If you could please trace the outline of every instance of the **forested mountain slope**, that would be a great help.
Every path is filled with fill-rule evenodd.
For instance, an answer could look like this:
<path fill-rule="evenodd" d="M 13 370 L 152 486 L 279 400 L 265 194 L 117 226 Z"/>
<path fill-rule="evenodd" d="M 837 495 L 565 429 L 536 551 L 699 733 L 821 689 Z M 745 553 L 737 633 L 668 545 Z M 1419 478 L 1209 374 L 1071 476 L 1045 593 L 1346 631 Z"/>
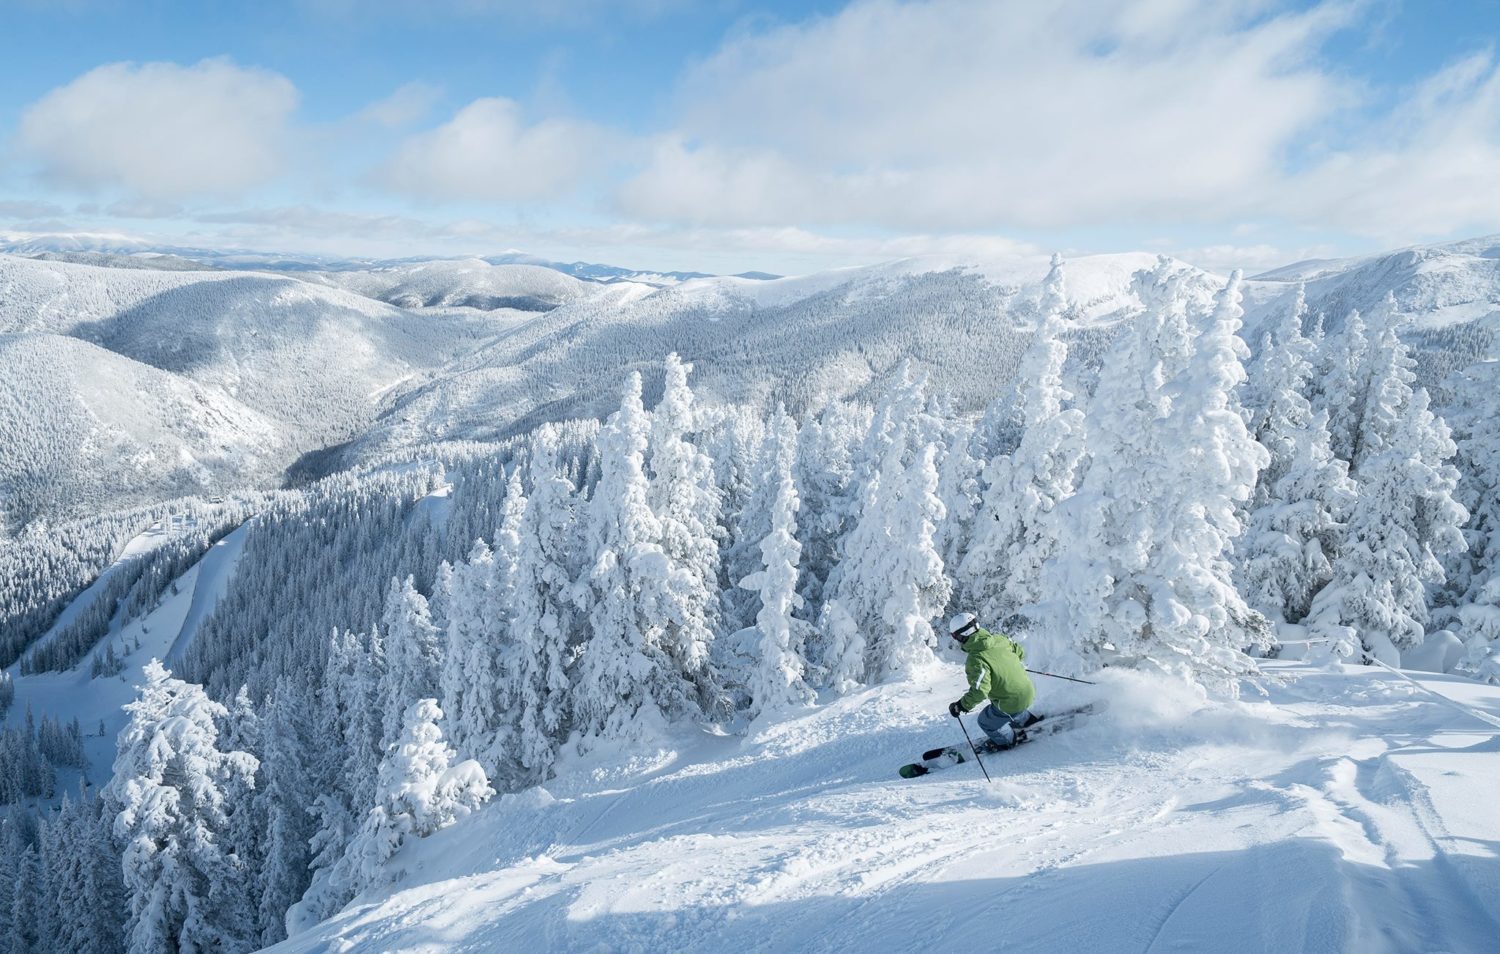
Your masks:
<path fill-rule="evenodd" d="M 0 496 L 13 518 L 84 516 L 192 494 L 210 494 L 275 478 L 296 442 L 286 423 L 253 410 L 227 394 L 75 338 L 38 334 L 0 334 L 0 467 Z"/>

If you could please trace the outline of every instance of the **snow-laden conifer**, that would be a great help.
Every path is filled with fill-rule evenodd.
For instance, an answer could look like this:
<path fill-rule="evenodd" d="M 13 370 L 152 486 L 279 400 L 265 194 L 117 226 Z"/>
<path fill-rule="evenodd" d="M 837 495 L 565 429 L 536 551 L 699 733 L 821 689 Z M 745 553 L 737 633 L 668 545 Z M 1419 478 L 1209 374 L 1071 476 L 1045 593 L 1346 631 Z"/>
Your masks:
<path fill-rule="evenodd" d="M 576 610 L 569 597 L 573 581 L 570 560 L 576 533 L 576 490 L 559 468 L 557 434 L 545 426 L 532 437 L 527 470 L 532 493 L 522 511 L 518 540 L 519 548 L 511 623 L 514 651 L 513 688 L 508 694 L 517 706 L 514 760 L 528 779 L 541 782 L 549 769 L 567 724 L 568 675 L 565 668 L 569 643 L 574 635 Z"/>
<path fill-rule="evenodd" d="M 814 697 L 804 681 L 805 664 L 801 655 L 811 626 L 797 614 L 804 604 L 796 589 L 802 548 L 797 540 L 797 515 L 800 505 L 793 476 L 798 431 L 792 418 L 781 410 L 767 431 L 762 459 L 767 470 L 767 484 L 775 489 L 769 506 L 769 529 L 760 543 L 763 568 L 740 581 L 740 587 L 758 592 L 760 607 L 754 623 L 758 637 L 755 663 L 747 677 L 751 718 L 809 702 Z"/>
<path fill-rule="evenodd" d="M 389 746 L 400 735 L 402 714 L 418 699 L 436 697 L 442 662 L 439 634 L 431 619 L 426 599 L 416 590 L 413 578 L 409 576 L 403 580 L 391 579 L 381 620 L 386 666 L 381 686 L 383 722 L 382 729 L 382 746 Z"/>
<path fill-rule="evenodd" d="M 1446 424 L 1431 412 L 1426 389 L 1410 392 L 1401 360 L 1386 359 L 1381 376 L 1371 383 L 1371 395 L 1381 395 L 1379 412 L 1367 415 L 1367 420 L 1393 423 L 1367 429 L 1366 446 L 1358 474 L 1359 493 L 1350 517 L 1331 582 L 1313 600 L 1309 621 L 1315 634 L 1329 639 L 1337 652 L 1347 655 L 1359 646 L 1390 665 L 1400 664 L 1399 651 L 1419 644 L 1425 639 L 1428 616 L 1428 589 L 1444 582 L 1443 557 L 1466 546 L 1460 529 L 1468 515 L 1453 496 L 1458 473 L 1449 461 L 1456 451 Z"/>
<path fill-rule="evenodd" d="M 1347 316 L 1341 332 L 1324 337 L 1320 354 L 1316 407 L 1329 413 L 1331 449 L 1335 456 L 1351 463 L 1355 457 L 1370 378 L 1371 351 L 1364 320 L 1358 311 L 1354 310 Z"/>
<path fill-rule="evenodd" d="M 680 672 L 693 682 L 705 711 L 717 707 L 719 689 L 710 665 L 710 647 L 719 612 L 718 590 L 720 555 L 716 534 L 720 515 L 720 501 L 710 459 L 689 439 L 696 428 L 693 395 L 686 378 L 693 367 L 673 353 L 666 360 L 662 399 L 651 415 L 649 467 L 650 477 L 649 501 L 660 525 L 660 546 L 667 560 L 666 575 L 659 583 L 661 594 L 658 610 L 663 631 L 662 645 Z"/>
<path fill-rule="evenodd" d="M 587 547 L 591 560 L 581 604 L 589 607 L 586 637 L 573 689 L 573 712 L 576 728 L 586 736 L 624 738 L 666 717 L 676 717 L 697 709 L 692 686 L 664 645 L 662 590 L 672 565 L 661 548 L 661 525 L 650 505 L 645 463 L 650 421 L 642 405 L 640 375 L 630 375 L 620 409 L 610 417 L 598 437 L 600 472 L 590 504 Z"/>
<path fill-rule="evenodd" d="M 1164 257 L 1153 271 L 1138 275 L 1138 287 L 1145 309 L 1105 363 L 1088 418 L 1088 469 L 1076 493 L 1063 504 L 1064 544 L 1043 569 L 1045 628 L 1032 639 L 1049 663 L 1068 668 L 1088 668 L 1110 659 L 1149 665 L 1232 690 L 1228 677 L 1248 667 L 1240 648 L 1266 638 L 1265 621 L 1246 607 L 1231 583 L 1226 551 L 1239 528 L 1236 507 L 1249 496 L 1266 455 L 1249 434 L 1232 392 L 1244 378 L 1245 345 L 1237 336 L 1241 313 L 1238 275 L 1217 295 L 1207 316 L 1201 299 L 1184 285 L 1184 274 Z M 1193 316 L 1206 322 L 1202 334 L 1194 335 Z"/>
<path fill-rule="evenodd" d="M 475 757 L 484 744 L 486 730 L 493 717 L 490 704 L 493 684 L 488 658 L 498 644 L 500 621 L 495 618 L 494 592 L 497 577 L 493 552 L 483 540 L 475 539 L 466 559 L 449 568 L 443 583 L 447 608 L 442 667 L 439 680 L 440 695 L 450 737 L 456 750 L 466 757 Z M 473 670 L 477 662 L 481 673 L 477 677 Z"/>
<path fill-rule="evenodd" d="M 1064 387 L 1062 373 L 1067 355 L 1061 316 L 1068 305 L 1062 293 L 1062 264 L 1056 257 L 1043 294 L 1043 310 L 1034 339 L 1021 365 L 1019 403 L 1025 430 L 1014 452 L 996 456 L 986 465 L 984 498 L 970 547 L 958 572 L 972 601 L 972 610 L 994 625 L 1040 600 L 1041 568 L 1057 551 L 1061 529 L 1057 505 L 1072 494 L 1084 448 L 1084 416 L 1080 410 L 1063 407 L 1073 397 Z"/>
<path fill-rule="evenodd" d="M 1273 337 L 1267 334 L 1259 367 L 1261 404 L 1256 416 L 1258 440 L 1269 454 L 1269 463 L 1261 474 L 1244 538 L 1239 545 L 1238 585 L 1249 604 L 1269 618 L 1298 623 L 1307 613 L 1314 594 L 1331 579 L 1333 559 L 1345 519 L 1357 493 L 1346 463 L 1333 455 L 1326 409 L 1315 412 L 1305 393 L 1315 369 L 1311 361 L 1316 345 L 1303 334 L 1306 301 L 1300 289 Z"/>
<path fill-rule="evenodd" d="M 383 864 L 411 837 L 424 837 L 468 815 L 494 794 L 480 765 L 472 760 L 454 763 L 454 753 L 444 740 L 437 723 L 443 716 L 434 699 L 421 699 L 404 712 L 402 735 L 381 763 L 376 803 L 367 813 L 347 853 L 351 881 L 357 891 L 381 881 Z"/>
<path fill-rule="evenodd" d="M 338 911 L 356 892 L 345 859 L 346 850 L 366 810 L 375 803 L 382 753 L 384 648 L 377 630 L 365 637 L 346 631 L 332 635 L 321 694 L 322 724 L 317 727 L 329 733 L 323 737 L 339 751 L 336 780 L 317 791 L 310 808 L 316 827 L 309 843 L 311 880 L 301 899 L 286 914 L 287 933 L 296 934 Z"/>
<path fill-rule="evenodd" d="M 1451 582 L 1461 634 L 1466 646 L 1463 668 L 1491 681 L 1500 682 L 1500 400 L 1492 367 L 1473 370 L 1462 379 L 1467 413 L 1465 433 L 1458 443 L 1463 479 L 1460 485 L 1463 504 L 1471 515 L 1464 531 L 1468 547 L 1467 558 L 1459 562 Z"/>
<path fill-rule="evenodd" d="M 903 364 L 897 380 L 877 410 L 862 451 L 863 464 L 856 472 L 864 475 L 857 521 L 841 544 L 843 558 L 829 578 L 835 600 L 864 637 L 852 642 L 845 631 L 829 637 L 847 652 L 862 643 L 864 661 L 825 659 L 825 665 L 852 680 L 879 680 L 906 675 L 931 659 L 936 640 L 931 623 L 946 607 L 950 588 L 935 542 L 935 529 L 946 513 L 937 495 L 938 479 L 930 420 L 925 416 L 925 382 Z M 829 622 L 842 627 L 844 621 L 835 613 Z"/>
<path fill-rule="evenodd" d="M 226 715 L 225 707 L 209 699 L 201 687 L 173 678 L 158 661 L 149 662 L 138 698 L 125 706 L 131 720 L 119 737 L 113 777 L 105 793 L 115 811 L 115 835 L 124 846 L 123 866 L 130 907 L 126 933 L 131 951 L 248 951 L 258 945 L 254 924 L 241 920 L 242 911 L 229 900 L 240 893 L 248 874 L 242 862 L 224 844 L 230 821 L 225 791 L 252 788 L 257 762 L 251 754 L 220 749 L 217 721 Z"/>
<path fill-rule="evenodd" d="M 317 794 L 311 771 L 315 756 L 312 739 L 315 705 L 301 682 L 284 677 L 273 694 L 263 722 L 264 754 L 261 770 L 265 826 L 257 906 L 261 945 L 271 945 L 286 937 L 285 916 L 309 885 L 309 842 L 314 831 L 310 809 Z"/>

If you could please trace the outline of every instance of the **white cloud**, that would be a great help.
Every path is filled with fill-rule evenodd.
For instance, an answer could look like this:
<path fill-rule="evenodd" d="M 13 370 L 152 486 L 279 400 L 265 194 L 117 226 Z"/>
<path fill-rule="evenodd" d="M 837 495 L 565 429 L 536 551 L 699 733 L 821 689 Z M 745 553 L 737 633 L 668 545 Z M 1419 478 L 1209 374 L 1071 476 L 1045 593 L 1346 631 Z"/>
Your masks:
<path fill-rule="evenodd" d="M 530 126 L 524 124 L 517 103 L 505 98 L 481 98 L 464 107 L 448 123 L 408 138 L 375 178 L 396 191 L 428 198 L 453 200 L 520 201 L 553 197 L 574 187 L 598 167 L 610 144 L 610 135 L 595 125 L 564 119 L 547 119 Z"/>
<path fill-rule="evenodd" d="M 0 217 L 19 219 L 36 219 L 64 215 L 64 209 L 54 203 L 34 200 L 0 200 Z"/>
<path fill-rule="evenodd" d="M 1448 235 L 1467 230 L 1495 231 L 1500 228 L 1500 66 L 1491 52 L 1470 56 L 1435 74 L 1409 91 L 1383 121 L 1364 131 L 1355 141 L 1343 144 L 1310 169 L 1265 198 L 1289 216 L 1307 218 L 1392 242 L 1410 242 L 1423 237 Z"/>
<path fill-rule="evenodd" d="M 366 107 L 356 115 L 355 119 L 390 128 L 406 126 L 426 118 L 441 97 L 441 89 L 432 85 L 418 81 L 402 85 L 389 96 Z"/>
<path fill-rule="evenodd" d="M 20 124 L 18 140 L 23 153 L 37 163 L 44 178 L 60 184 L 84 188 L 119 187 L 146 199 L 164 200 L 236 194 L 270 179 L 281 169 L 288 121 L 297 104 L 297 91 L 287 79 L 273 72 L 238 66 L 221 58 L 186 67 L 171 63 L 119 63 L 102 66 L 49 93 L 26 110 Z"/>
<path fill-rule="evenodd" d="M 1344 83 L 1313 64 L 1319 44 L 1350 15 L 1342 4 L 1268 15 L 1264 5 L 1212 0 L 1067 0 L 1055 3 L 867 0 L 828 17 L 735 39 L 683 79 L 682 128 L 658 147 L 649 166 L 620 193 L 625 210 L 658 220 L 704 224 L 860 224 L 919 229 L 1022 227 L 1058 228 L 1113 220 L 1198 221 L 1237 207 L 1236 197 L 1278 175 L 1286 149 L 1351 97 Z"/>

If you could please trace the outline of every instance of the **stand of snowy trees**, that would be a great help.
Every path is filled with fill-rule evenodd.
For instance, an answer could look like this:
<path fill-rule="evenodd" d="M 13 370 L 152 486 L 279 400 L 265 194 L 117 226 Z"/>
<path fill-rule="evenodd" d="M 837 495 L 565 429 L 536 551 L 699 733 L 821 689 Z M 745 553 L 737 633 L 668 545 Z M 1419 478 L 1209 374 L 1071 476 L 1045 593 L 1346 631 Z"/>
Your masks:
<path fill-rule="evenodd" d="M 451 461 L 442 473 L 398 469 L 331 481 L 258 517 L 229 591 L 182 661 L 187 682 L 151 666 L 105 792 L 39 822 L 19 814 L 5 822 L 0 867 L 57 879 L 43 832 L 67 827 L 83 858 L 124 857 L 94 905 L 47 914 L 29 951 L 89 930 L 109 903 L 120 915 L 108 948 L 250 950 L 329 916 L 380 879 L 401 844 L 455 822 L 493 795 L 545 782 L 565 753 L 585 754 L 696 722 L 736 727 L 860 686 L 910 675 L 937 658 L 944 616 L 961 607 L 1018 636 L 1047 668 L 1080 675 L 1109 664 L 1151 667 L 1228 692 L 1291 632 L 1332 654 L 1393 660 L 1441 624 L 1457 629 L 1475 674 L 1500 678 L 1500 531 L 1497 414 L 1474 409 L 1457 443 L 1417 380 L 1393 304 L 1368 321 L 1350 314 L 1331 335 L 1297 296 L 1265 338 L 1248 373 L 1239 274 L 1212 290 L 1166 258 L 1135 279 L 1141 311 L 1116 334 L 1097 370 L 1070 355 L 1070 343 L 1098 331 L 1076 328 L 1062 261 L 1055 260 L 1037 308 L 1020 384 L 977 420 L 959 415 L 906 364 L 893 375 L 876 406 L 834 402 L 806 416 L 700 404 L 691 389 L 691 366 L 671 354 L 648 382 L 633 375 L 605 424 L 549 424 L 480 458 Z M 660 398 L 649 411 L 642 396 L 660 380 Z"/>

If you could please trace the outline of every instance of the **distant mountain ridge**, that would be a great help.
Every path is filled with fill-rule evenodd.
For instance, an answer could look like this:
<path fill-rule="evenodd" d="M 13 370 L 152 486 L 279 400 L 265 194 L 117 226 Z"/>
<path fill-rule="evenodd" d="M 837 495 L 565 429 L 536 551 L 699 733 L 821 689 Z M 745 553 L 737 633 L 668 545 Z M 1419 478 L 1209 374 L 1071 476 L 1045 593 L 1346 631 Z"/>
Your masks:
<path fill-rule="evenodd" d="M 465 261 L 465 256 L 378 259 L 298 253 L 292 254 L 241 249 L 212 249 L 162 244 L 123 235 L 86 233 L 31 234 L 0 232 L 0 253 L 98 265 L 177 268 L 188 262 L 210 267 L 256 269 L 290 272 L 376 270 L 446 261 Z M 480 258 L 491 265 L 532 265 L 547 268 L 589 282 L 639 281 L 659 285 L 718 276 L 697 271 L 656 271 L 580 261 L 560 262 L 514 250 Z M 765 272 L 747 271 L 732 277 L 765 280 L 783 277 Z"/>
<path fill-rule="evenodd" d="M 151 389 L 226 399 L 271 428 L 239 427 L 255 465 L 180 469 L 160 453 L 143 459 L 147 474 L 120 480 L 118 499 L 102 483 L 90 506 L 108 507 L 183 491 L 185 475 L 204 476 L 206 493 L 277 482 L 305 454 L 318 461 L 299 475 L 325 473 L 448 441 L 494 441 L 546 420 L 599 417 L 613 409 L 625 375 L 643 371 L 651 403 L 662 356 L 674 350 L 695 364 L 694 382 L 706 398 L 740 406 L 778 402 L 802 411 L 834 398 L 869 396 L 902 360 L 910 359 L 963 409 L 977 411 L 1009 387 L 1032 328 L 1045 260 L 1029 257 L 972 263 L 916 259 L 781 278 L 631 272 L 606 266 L 542 264 L 517 251 L 481 259 L 431 259 L 382 264 L 300 260 L 291 271 L 268 264 L 234 268 L 228 252 L 209 268 L 188 271 L 180 251 L 152 250 L 100 237 L 20 243 L 0 242 L 35 257 L 0 254 L 0 342 L 12 334 L 65 336 L 156 370 L 189 390 L 153 383 Z M 1455 396 L 1443 387 L 1453 373 L 1500 356 L 1500 237 L 1487 237 L 1346 260 L 1300 263 L 1247 280 L 1244 338 L 1253 349 L 1303 286 L 1310 312 L 1336 332 L 1351 308 L 1377 316 L 1388 293 L 1411 320 L 1419 372 L 1439 405 Z M 1066 266 L 1075 362 L 1085 374 L 1139 304 L 1131 285 L 1134 273 L 1157 262 L 1155 254 L 1129 253 L 1077 258 Z M 69 351 L 70 371 L 43 388 L 32 371 L 17 381 L 14 408 L 57 401 L 57 385 L 76 387 L 88 364 L 77 349 L 28 346 L 18 350 L 31 370 L 60 348 Z M 11 494 L 11 521 L 61 513 L 45 494 L 32 493 L 22 509 Z M 1224 278 L 1183 264 L 1200 289 L 1217 289 Z M 125 430 L 153 434 L 183 418 L 167 414 L 165 422 L 135 421 Z M 46 454 L 64 468 L 86 464 L 61 445 Z M 121 406 L 155 414 L 139 401 Z"/>

